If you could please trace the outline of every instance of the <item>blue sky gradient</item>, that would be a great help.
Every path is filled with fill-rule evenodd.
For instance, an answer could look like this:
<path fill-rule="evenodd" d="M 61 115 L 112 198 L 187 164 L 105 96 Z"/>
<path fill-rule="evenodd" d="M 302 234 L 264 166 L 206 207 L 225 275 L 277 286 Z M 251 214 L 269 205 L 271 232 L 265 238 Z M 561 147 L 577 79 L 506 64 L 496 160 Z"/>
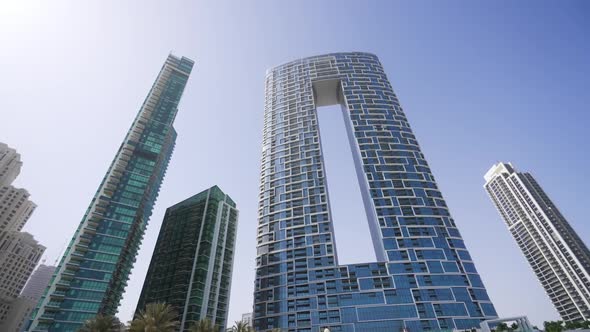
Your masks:
<path fill-rule="evenodd" d="M 264 102 L 265 69 L 297 58 L 336 51 L 367 51 L 379 55 L 500 316 L 527 314 L 535 324 L 559 318 L 549 300 L 482 188 L 484 172 L 496 161 L 511 161 L 518 169 L 531 171 L 586 243 L 590 240 L 590 225 L 587 221 L 589 152 L 590 58 L 590 2 L 584 1 L 255 1 L 53 1 L 5 0 L 0 5 L 0 140 L 19 150 L 25 163 L 16 185 L 28 188 L 39 207 L 25 228 L 48 247 L 45 255 L 50 262 L 58 257 L 74 231 L 163 62 L 169 52 L 197 61 L 176 118 L 177 145 L 120 310 L 120 319 L 129 320 L 135 308 L 166 207 L 217 184 L 236 201 L 241 211 L 230 310 L 230 323 L 252 309 L 258 186 Z M 337 233 L 339 251 L 359 246 Z M 321 124 L 330 135 L 330 122 Z M 356 213 L 339 204 L 346 214 Z M 329 178 L 347 177 L 335 172 Z"/>

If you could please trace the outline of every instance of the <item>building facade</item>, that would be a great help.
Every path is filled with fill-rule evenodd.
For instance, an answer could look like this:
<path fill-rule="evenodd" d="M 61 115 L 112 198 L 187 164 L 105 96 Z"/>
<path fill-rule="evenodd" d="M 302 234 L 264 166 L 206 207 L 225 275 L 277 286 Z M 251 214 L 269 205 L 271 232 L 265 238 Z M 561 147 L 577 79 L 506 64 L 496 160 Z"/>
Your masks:
<path fill-rule="evenodd" d="M 10 185 L 20 172 L 22 165 L 22 161 L 20 160 L 20 156 L 15 149 L 10 148 L 7 144 L 0 142 L 0 187 Z"/>
<path fill-rule="evenodd" d="M 0 243 L 0 294 L 14 298 L 18 296 L 22 290 L 46 248 L 38 243 L 31 234 L 24 232 L 10 232 L 4 237 Z"/>
<path fill-rule="evenodd" d="M 10 313 L 18 297 L 46 248 L 38 243 L 31 234 L 23 232 L 4 232 L 4 236 L 0 240 L 0 330 L 5 330 L 1 328 L 12 315 Z"/>
<path fill-rule="evenodd" d="M 510 163 L 497 163 L 483 176 L 486 182 L 484 186 L 489 195 L 532 268 L 563 320 L 567 322 L 590 320 L 590 251 L 530 173 L 516 171 Z"/>
<path fill-rule="evenodd" d="M 0 240 L 2 237 L 2 232 L 16 232 L 20 231 L 33 213 L 37 206 L 36 204 L 29 200 L 30 195 L 26 189 L 16 188 L 11 185 L 0 187 Z"/>
<path fill-rule="evenodd" d="M 20 173 L 23 164 L 17 151 L 9 147 L 5 144 L 0 142 L 0 240 L 10 232 L 19 232 L 31 216 L 37 205 L 29 200 L 29 194 L 27 190 L 13 187 L 12 183 Z"/>
<path fill-rule="evenodd" d="M 49 266 L 41 263 L 35 270 L 27 282 L 19 297 L 13 302 L 8 312 L 7 319 L 0 326 L 0 331 L 23 331 L 29 319 L 32 312 L 42 295 L 50 281 L 55 269 L 55 266 Z"/>
<path fill-rule="evenodd" d="M 373 54 L 352 52 L 322 55 L 294 61 L 269 70 L 266 79 L 266 98 L 263 137 L 254 310 L 254 327 L 258 332 L 277 328 L 300 332 L 317 332 L 329 328 L 331 332 L 449 330 L 479 327 L 480 322 L 498 316 L 452 218 L 396 96 L 377 57 Z M 317 107 L 341 104 L 377 261 L 363 264 L 340 265 L 338 260 L 318 124 Z"/>
<path fill-rule="evenodd" d="M 253 327 L 253 313 L 249 312 L 251 313 L 246 313 L 242 314 L 241 322 L 246 325 L 250 327 Z"/>
<path fill-rule="evenodd" d="M 7 316 L 5 320 L 0 324 L 0 331 L 11 331 L 19 332 L 23 331 L 33 310 L 36 306 L 37 302 L 27 298 L 18 296 L 13 302 L 12 300 L 7 312 Z"/>
<path fill-rule="evenodd" d="M 164 302 L 171 305 L 179 315 L 180 331 L 187 331 L 194 322 L 207 318 L 225 330 L 226 325 L 230 292 L 238 212 L 236 205 L 230 197 L 214 186 L 167 209 L 160 231 L 138 304 L 136 314 L 145 309 L 146 304 L 157 302 Z"/>
<path fill-rule="evenodd" d="M 52 276 L 56 268 L 55 266 L 48 265 L 44 264 L 40 264 L 35 270 L 26 284 L 20 295 L 21 297 L 25 297 L 37 301 L 40 299 L 49 283 Z"/>
<path fill-rule="evenodd" d="M 38 309 L 34 311 L 29 331 L 76 331 L 84 322 L 100 313 L 107 315 L 115 314 L 127 281 L 174 147 L 176 132 L 173 125 L 178 105 L 193 66 L 193 60 L 169 55 L 109 168 L 57 267 L 48 290 L 40 301 Z"/>
<path fill-rule="evenodd" d="M 29 200 L 29 194 L 27 190 L 13 187 L 12 183 L 20 173 L 23 164 L 18 153 L 4 143 L 0 143 L 0 331 L 15 331 L 18 327 L 15 317 L 19 315 L 25 308 L 27 304 L 31 305 L 32 300 L 21 299 L 19 295 L 45 250 L 44 246 L 40 245 L 31 234 L 20 232 L 36 208 L 36 204 Z"/>

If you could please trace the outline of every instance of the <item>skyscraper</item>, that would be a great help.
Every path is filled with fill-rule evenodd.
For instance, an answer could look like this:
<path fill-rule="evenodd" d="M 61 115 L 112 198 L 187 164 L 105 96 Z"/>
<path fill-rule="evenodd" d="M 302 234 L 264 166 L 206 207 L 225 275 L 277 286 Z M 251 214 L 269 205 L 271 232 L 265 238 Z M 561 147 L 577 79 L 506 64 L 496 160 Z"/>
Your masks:
<path fill-rule="evenodd" d="M 567 322 L 590 320 L 590 251 L 530 173 L 517 172 L 510 163 L 497 163 L 485 175 L 485 188 L 532 268 L 563 320 Z"/>
<path fill-rule="evenodd" d="M 253 327 L 253 315 L 250 311 L 250 313 L 246 313 L 242 314 L 241 322 L 246 325 L 250 327 Z"/>
<path fill-rule="evenodd" d="M 3 232 L 20 231 L 28 220 L 36 208 L 38 206 L 28 199 L 30 195 L 26 189 L 16 188 L 11 185 L 0 187 L 0 240 Z"/>
<path fill-rule="evenodd" d="M 154 302 L 164 302 L 173 306 L 179 315 L 180 331 L 188 331 L 192 323 L 207 318 L 222 328 L 226 325 L 229 301 L 238 213 L 236 205 L 230 197 L 222 192 L 217 186 L 213 187 L 168 208 L 163 221 L 137 308 L 136 313 L 144 309 L 147 304 Z"/>
<path fill-rule="evenodd" d="M 17 298 L 41 257 L 45 250 L 45 247 L 41 245 L 35 240 L 31 234 L 23 232 L 12 231 L 10 232 L 4 232 L 3 236 L 0 240 L 0 328 L 2 328 L 9 316 L 11 309 L 16 303 Z"/>
<path fill-rule="evenodd" d="M 40 264 L 27 282 L 19 297 L 13 301 L 9 310 L 7 313 L 7 319 L 2 323 L 0 323 L 0 331 L 23 331 L 30 317 L 32 311 L 41 297 L 51 278 L 55 269 L 55 266 L 49 266 L 44 264 Z"/>
<path fill-rule="evenodd" d="M 4 143 L 0 143 L 0 331 L 15 331 L 13 318 L 23 306 L 25 301 L 18 296 L 46 248 L 36 241 L 31 234 L 20 231 L 36 208 L 36 204 L 30 201 L 28 190 L 16 188 L 11 184 L 19 174 L 22 166 L 22 162 L 18 153 Z"/>
<path fill-rule="evenodd" d="M 15 149 L 10 148 L 7 144 L 0 142 L 0 187 L 10 185 L 20 172 L 22 166 L 22 162 L 20 160 L 20 154 L 17 153 Z"/>
<path fill-rule="evenodd" d="M 169 55 L 156 80 L 124 139 L 62 258 L 57 268 L 49 288 L 33 315 L 30 331 L 76 331 L 84 321 L 98 314 L 115 314 L 141 241 L 173 150 L 176 134 L 173 124 L 181 97 L 193 66 L 193 60 Z"/>
<path fill-rule="evenodd" d="M 20 173 L 22 162 L 16 150 L 9 147 L 5 143 L 0 143 L 0 240 L 9 232 L 20 231 L 35 209 L 36 205 L 28 199 L 29 195 L 28 190 L 12 187 L 12 183 Z"/>
<path fill-rule="evenodd" d="M 44 246 L 38 244 L 31 234 L 24 232 L 8 232 L 6 236 L 0 241 L 0 295 L 14 298 L 19 295 L 45 250 Z"/>
<path fill-rule="evenodd" d="M 413 331 L 476 328 L 482 320 L 496 317 L 496 312 L 452 218 L 396 96 L 377 57 L 371 54 L 354 52 L 329 54 L 301 59 L 281 65 L 268 71 L 266 79 L 266 98 L 263 137 L 254 310 L 254 326 L 258 332 L 278 327 L 296 331 L 320 331 L 327 327 L 332 331 Z M 377 262 L 341 265 L 338 261 L 327 183 L 318 125 L 317 107 L 341 104 Z M 364 242 L 347 245 L 365 246 Z"/>
<path fill-rule="evenodd" d="M 21 296 L 38 301 L 41 297 L 51 278 L 56 268 L 55 266 L 40 264 L 36 269 L 27 282 L 24 288 L 21 293 Z"/>

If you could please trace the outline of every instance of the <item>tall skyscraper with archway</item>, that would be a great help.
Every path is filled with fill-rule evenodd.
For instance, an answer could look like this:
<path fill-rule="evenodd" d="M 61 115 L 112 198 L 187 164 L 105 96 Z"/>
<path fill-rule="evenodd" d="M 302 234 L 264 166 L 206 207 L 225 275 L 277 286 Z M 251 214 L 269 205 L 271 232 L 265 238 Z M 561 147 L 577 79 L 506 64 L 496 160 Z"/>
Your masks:
<path fill-rule="evenodd" d="M 348 331 L 412 331 L 466 329 L 477 327 L 482 320 L 496 317 L 496 312 L 435 180 L 381 64 L 374 54 L 352 52 L 328 54 L 296 60 L 271 69 L 266 75 L 266 98 L 263 137 L 254 310 L 254 325 L 257 332 L 278 328 L 301 332 L 322 331 L 327 327 L 331 332 Z M 375 255 L 376 261 L 359 264 L 339 264 L 331 208 L 329 203 L 327 179 L 318 126 L 317 107 L 341 104 Z M 348 246 L 366 246 L 370 243 L 347 243 Z"/>

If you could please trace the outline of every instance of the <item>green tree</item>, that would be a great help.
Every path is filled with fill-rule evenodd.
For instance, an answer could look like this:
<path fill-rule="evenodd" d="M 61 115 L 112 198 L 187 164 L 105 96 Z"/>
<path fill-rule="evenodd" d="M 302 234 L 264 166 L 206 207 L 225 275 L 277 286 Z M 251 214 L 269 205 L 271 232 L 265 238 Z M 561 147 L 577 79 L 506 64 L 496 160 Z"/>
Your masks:
<path fill-rule="evenodd" d="M 577 321 L 575 322 L 566 322 L 565 324 L 565 328 L 566 330 L 571 329 L 586 329 L 590 328 L 590 321 Z"/>
<path fill-rule="evenodd" d="M 254 332 L 254 330 L 248 325 L 247 324 L 237 320 L 232 328 L 232 332 Z"/>
<path fill-rule="evenodd" d="M 129 331 L 132 332 L 174 332 L 179 324 L 176 313 L 170 305 L 163 303 L 151 303 L 146 305 L 146 309 L 139 312 L 131 323 Z"/>
<path fill-rule="evenodd" d="M 518 324 L 515 322 L 513 322 L 510 327 L 512 330 L 517 330 L 518 328 Z"/>
<path fill-rule="evenodd" d="M 99 314 L 92 319 L 85 321 L 83 326 L 77 332 L 117 332 L 121 331 L 123 325 L 117 317 L 109 315 L 103 315 Z"/>
<path fill-rule="evenodd" d="M 209 319 L 205 318 L 198 321 L 193 324 L 189 327 L 189 332 L 219 332 L 220 328 L 211 321 Z"/>
<path fill-rule="evenodd" d="M 507 324 L 503 322 L 501 323 L 500 323 L 496 326 L 495 331 L 497 332 L 508 331 L 508 329 L 509 329 Z"/>
<path fill-rule="evenodd" d="M 546 321 L 545 320 L 544 325 L 545 332 L 560 332 L 564 331 L 564 326 L 562 321 Z"/>
<path fill-rule="evenodd" d="M 579 322 L 565 322 L 565 329 L 567 330 L 576 329 L 580 327 L 579 324 L 580 326 Z"/>

